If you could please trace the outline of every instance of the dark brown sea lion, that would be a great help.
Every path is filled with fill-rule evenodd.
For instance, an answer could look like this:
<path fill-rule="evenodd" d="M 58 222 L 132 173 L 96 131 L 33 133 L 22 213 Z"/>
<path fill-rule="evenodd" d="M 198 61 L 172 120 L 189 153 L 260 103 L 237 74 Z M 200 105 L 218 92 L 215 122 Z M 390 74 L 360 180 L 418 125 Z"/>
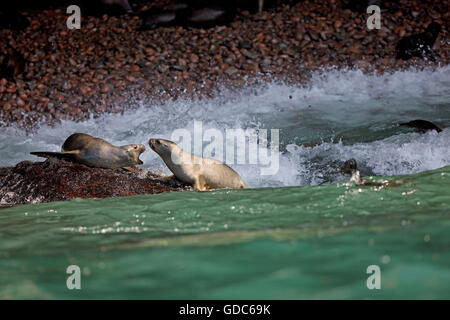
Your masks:
<path fill-rule="evenodd" d="M 401 123 L 398 125 L 403 126 L 407 126 L 416 130 L 417 132 L 424 133 L 428 131 L 434 130 L 438 132 L 438 133 L 442 131 L 443 130 L 434 124 L 428 121 L 418 119 L 420 120 L 415 120 L 405 123 Z"/>
<path fill-rule="evenodd" d="M 84 133 L 75 133 L 67 138 L 62 147 L 62 152 L 31 152 L 32 155 L 48 158 L 49 157 L 54 157 L 62 159 L 68 159 L 78 163 L 84 164 L 91 167 L 108 168 L 112 169 L 132 167 L 137 164 L 144 164 L 139 158 L 140 154 L 146 150 L 145 146 L 135 144 L 120 146 L 115 146 L 100 138 L 96 138 Z"/>
<path fill-rule="evenodd" d="M 353 183 L 357 186 L 370 186 L 383 188 L 386 187 L 397 187 L 407 182 L 407 179 L 387 180 L 378 182 L 376 181 L 370 181 L 366 179 L 360 177 L 360 172 L 357 163 L 355 159 L 350 159 L 345 162 L 341 168 L 342 173 L 349 174 L 352 176 L 348 181 Z"/>

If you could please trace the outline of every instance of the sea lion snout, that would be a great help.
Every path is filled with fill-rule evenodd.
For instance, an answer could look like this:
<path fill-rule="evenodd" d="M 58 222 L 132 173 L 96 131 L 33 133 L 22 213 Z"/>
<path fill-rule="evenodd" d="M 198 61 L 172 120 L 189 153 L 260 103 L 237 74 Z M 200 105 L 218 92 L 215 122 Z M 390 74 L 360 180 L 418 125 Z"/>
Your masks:
<path fill-rule="evenodd" d="M 148 141 L 150 148 L 155 151 L 157 150 L 155 150 L 156 148 L 156 141 L 159 139 L 151 139 Z"/>
<path fill-rule="evenodd" d="M 351 174 L 357 170 L 358 170 L 358 168 L 356 160 L 352 158 L 346 161 L 345 162 L 341 168 L 341 169 L 343 173 Z"/>
<path fill-rule="evenodd" d="M 55 157 L 63 159 L 68 159 L 88 166 L 113 169 L 117 168 L 126 167 L 137 164 L 143 164 L 143 161 L 138 158 L 146 149 L 145 144 L 132 144 L 121 146 L 115 146 L 103 139 L 93 137 L 87 134 L 81 133 L 74 133 L 66 139 L 62 146 L 62 152 L 33 152 L 32 154 L 42 157 Z"/>
<path fill-rule="evenodd" d="M 153 138 L 148 141 L 149 145 L 153 151 L 157 152 L 157 153 L 170 151 L 174 143 L 168 140 L 160 139 L 155 139 Z"/>

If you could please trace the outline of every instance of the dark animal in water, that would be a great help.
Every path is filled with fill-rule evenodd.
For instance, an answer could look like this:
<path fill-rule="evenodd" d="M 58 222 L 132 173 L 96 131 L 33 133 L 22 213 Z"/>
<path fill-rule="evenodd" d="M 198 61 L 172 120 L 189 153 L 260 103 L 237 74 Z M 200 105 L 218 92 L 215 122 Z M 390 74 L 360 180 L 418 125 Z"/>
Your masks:
<path fill-rule="evenodd" d="M 353 170 L 358 170 L 358 168 L 356 160 L 352 158 L 352 159 L 345 161 L 345 162 L 341 168 L 342 173 L 351 174 L 355 171 Z"/>
<path fill-rule="evenodd" d="M 424 133 L 431 130 L 435 130 L 439 133 L 443 130 L 431 122 L 424 120 L 415 120 L 405 123 L 401 123 L 398 125 L 403 126 L 407 126 L 414 129 L 420 133 Z"/>
<path fill-rule="evenodd" d="M 419 34 L 415 34 L 401 38 L 397 44 L 396 48 L 397 52 L 397 59 L 407 60 L 413 57 L 427 57 L 434 60 L 433 55 L 432 48 L 441 29 L 441 25 L 435 22 L 431 22 L 428 26 L 424 32 Z"/>

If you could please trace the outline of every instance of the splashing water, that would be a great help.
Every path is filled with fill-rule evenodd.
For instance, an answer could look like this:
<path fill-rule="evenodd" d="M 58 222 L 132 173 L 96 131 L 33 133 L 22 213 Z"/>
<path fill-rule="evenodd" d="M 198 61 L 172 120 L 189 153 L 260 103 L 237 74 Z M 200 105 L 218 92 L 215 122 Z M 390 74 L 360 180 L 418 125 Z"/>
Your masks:
<path fill-rule="evenodd" d="M 184 128 L 193 133 L 194 121 L 202 121 L 204 131 L 214 127 L 225 134 L 226 129 L 253 128 L 280 129 L 280 169 L 277 175 L 261 177 L 259 165 L 229 164 L 241 174 L 251 187 L 314 185 L 339 181 L 338 164 L 350 158 L 356 158 L 365 174 L 388 175 L 414 173 L 438 168 L 450 164 L 450 130 L 446 129 L 450 123 L 450 66 L 431 71 L 408 71 L 380 76 L 366 75 L 359 71 L 334 71 L 314 76 L 306 87 L 299 88 L 276 84 L 246 89 L 239 93 L 225 92 L 215 99 L 196 101 L 170 101 L 162 105 L 141 106 L 122 115 L 109 114 L 80 123 L 65 121 L 54 127 L 42 126 L 35 132 L 29 135 L 15 128 L 0 128 L 0 149 L 3 155 L 0 160 L 0 166 L 10 166 L 22 160 L 38 160 L 28 153 L 37 150 L 59 151 L 65 137 L 75 132 L 82 132 L 101 137 L 117 145 L 133 143 L 147 143 L 150 137 L 170 138 L 174 130 Z M 411 120 L 421 118 L 435 122 L 445 130 L 439 135 L 433 132 L 422 135 L 398 127 L 397 123 Z M 167 171 L 158 156 L 150 150 L 141 155 L 147 169 Z"/>
<path fill-rule="evenodd" d="M 193 133 L 193 121 L 202 121 L 203 129 L 252 128 L 280 129 L 280 170 L 275 176 L 261 176 L 258 165 L 230 165 L 239 172 L 250 187 L 271 187 L 246 190 L 224 190 L 201 193 L 189 192 L 96 200 L 80 200 L 0 209 L 0 298 L 215 298 L 219 299 L 374 298 L 450 298 L 448 269 L 450 258 L 448 229 L 450 225 L 450 66 L 433 70 L 398 72 L 381 76 L 365 75 L 358 71 L 331 71 L 313 76 L 308 85 L 301 88 L 277 84 L 248 88 L 237 93 L 226 90 L 216 99 L 196 101 L 170 101 L 162 105 L 142 106 L 121 115 L 106 115 L 80 123 L 65 121 L 54 127 L 42 126 L 30 135 L 16 128 L 0 128 L 0 166 L 12 165 L 23 160 L 37 160 L 27 153 L 39 150 L 58 151 L 65 137 L 74 132 L 84 132 L 104 138 L 114 144 L 145 143 L 152 137 L 169 138 L 174 130 L 184 128 Z M 396 181 L 389 187 L 357 187 L 338 182 L 345 179 L 339 171 L 340 165 L 350 157 L 357 160 L 363 174 Z M 73 264 L 79 265 L 83 272 L 83 289 L 78 293 L 65 288 L 66 267 Z M 444 131 L 419 134 L 396 124 L 422 118 L 436 123 Z M 382 274 L 382 290 L 375 292 L 366 288 L 368 265 L 380 265 Z M 147 169 L 166 170 L 160 158 L 150 150 L 141 155 Z"/>

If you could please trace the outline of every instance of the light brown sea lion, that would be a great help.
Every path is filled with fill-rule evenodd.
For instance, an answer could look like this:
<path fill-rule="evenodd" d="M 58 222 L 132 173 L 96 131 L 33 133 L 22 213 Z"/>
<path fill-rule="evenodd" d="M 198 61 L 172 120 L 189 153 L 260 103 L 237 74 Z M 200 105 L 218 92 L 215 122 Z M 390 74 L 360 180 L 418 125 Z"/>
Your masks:
<path fill-rule="evenodd" d="M 195 190 L 202 191 L 209 189 L 234 188 L 247 188 L 247 186 L 237 172 L 225 164 L 215 159 L 199 157 L 185 151 L 172 141 L 161 139 L 149 139 L 149 146 L 160 156 L 176 178 L 182 181 L 193 185 Z"/>
<path fill-rule="evenodd" d="M 74 133 L 66 139 L 62 147 L 62 152 L 31 152 L 31 154 L 41 157 L 53 157 L 72 160 L 72 161 L 94 167 L 115 169 L 116 168 L 127 168 L 139 164 L 143 164 L 139 157 L 147 148 L 143 145 L 133 144 L 121 146 L 115 146 L 100 138 L 96 138 L 84 133 Z"/>

